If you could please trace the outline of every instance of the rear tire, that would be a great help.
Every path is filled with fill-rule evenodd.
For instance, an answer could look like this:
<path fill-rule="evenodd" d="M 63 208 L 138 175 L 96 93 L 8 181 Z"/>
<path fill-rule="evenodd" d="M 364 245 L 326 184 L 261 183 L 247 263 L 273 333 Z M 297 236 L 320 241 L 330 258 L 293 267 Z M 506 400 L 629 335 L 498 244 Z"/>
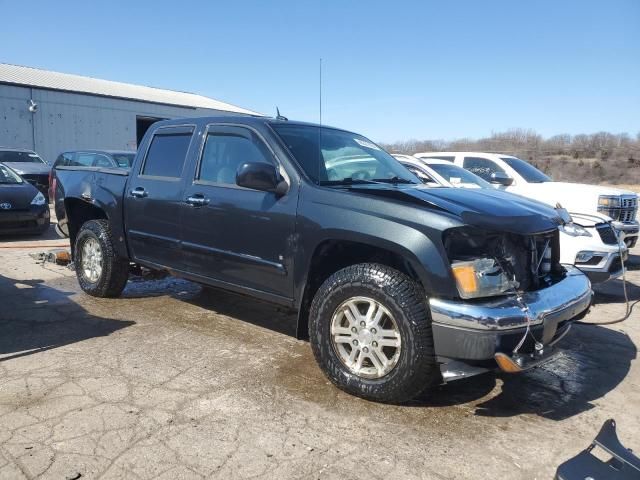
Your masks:
<path fill-rule="evenodd" d="M 327 279 L 317 292 L 311 306 L 309 318 L 309 332 L 312 349 L 317 362 L 328 378 L 337 386 L 348 393 L 370 400 L 393 403 L 403 403 L 417 396 L 431 385 L 441 382 L 440 371 L 435 359 L 430 313 L 422 290 L 417 283 L 401 272 L 383 265 L 370 263 L 350 266 L 337 272 Z"/>
<path fill-rule="evenodd" d="M 90 295 L 98 297 L 118 297 L 127 284 L 129 272 L 129 261 L 116 255 L 113 240 L 108 221 L 101 219 L 88 221 L 82 225 L 76 239 L 74 250 L 74 263 L 78 281 L 83 291 Z"/>

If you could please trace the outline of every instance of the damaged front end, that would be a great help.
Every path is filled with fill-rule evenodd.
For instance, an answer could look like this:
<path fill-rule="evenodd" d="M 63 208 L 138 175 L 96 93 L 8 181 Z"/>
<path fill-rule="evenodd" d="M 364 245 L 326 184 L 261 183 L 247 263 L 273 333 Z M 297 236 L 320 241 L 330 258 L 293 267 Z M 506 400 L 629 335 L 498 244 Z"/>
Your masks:
<path fill-rule="evenodd" d="M 492 232 L 470 227 L 453 228 L 445 232 L 443 242 L 450 261 L 460 296 L 465 299 L 502 295 L 506 293 L 531 291 L 551 285 L 561 277 L 564 271 L 559 262 L 559 233 L 557 229 L 533 235 L 520 235 L 512 233 Z"/>
<path fill-rule="evenodd" d="M 557 228 L 539 232 L 523 234 L 493 231 L 468 226 L 446 230 L 443 235 L 443 243 L 451 265 L 451 271 L 459 293 L 460 299 L 430 298 L 436 352 L 442 365 L 443 379 L 450 380 L 482 372 L 499 366 L 503 371 L 516 372 L 536 366 L 552 358 L 556 352 L 554 346 L 568 331 L 574 318 L 588 309 L 592 294 L 589 280 L 574 267 L 565 267 L 560 264 L 559 232 Z"/>

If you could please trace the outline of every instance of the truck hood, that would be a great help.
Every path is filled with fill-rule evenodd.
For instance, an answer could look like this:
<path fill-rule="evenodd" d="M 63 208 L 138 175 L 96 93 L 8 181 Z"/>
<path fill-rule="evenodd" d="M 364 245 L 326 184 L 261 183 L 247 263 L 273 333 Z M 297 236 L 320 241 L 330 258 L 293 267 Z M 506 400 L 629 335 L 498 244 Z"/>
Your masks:
<path fill-rule="evenodd" d="M 51 167 L 47 164 L 31 162 L 5 162 L 4 164 L 12 169 L 20 175 L 29 174 L 39 174 L 48 175 Z"/>
<path fill-rule="evenodd" d="M 524 235 L 530 235 L 555 229 L 563 222 L 555 210 L 539 202 L 498 190 L 490 189 L 435 188 L 413 185 L 400 185 L 396 187 L 384 185 L 360 185 L 350 188 L 354 192 L 382 197 L 399 202 L 418 204 L 428 208 L 441 210 L 458 216 L 464 223 L 489 230 L 506 232 Z"/>

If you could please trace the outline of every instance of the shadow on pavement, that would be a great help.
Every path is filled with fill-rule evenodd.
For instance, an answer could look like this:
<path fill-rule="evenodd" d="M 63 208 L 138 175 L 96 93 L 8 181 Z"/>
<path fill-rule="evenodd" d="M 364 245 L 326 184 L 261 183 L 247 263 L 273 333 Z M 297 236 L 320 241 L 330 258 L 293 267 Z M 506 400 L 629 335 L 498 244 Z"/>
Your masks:
<path fill-rule="evenodd" d="M 96 337 L 105 336 L 133 324 L 135 322 L 102 318 L 88 314 L 82 307 L 68 299 L 72 292 L 65 292 L 48 286 L 41 280 L 18 280 L 0 275 L 0 297 L 2 301 L 2 308 L 0 312 L 0 362 L 63 346 Z"/>
<path fill-rule="evenodd" d="M 636 358 L 637 348 L 625 333 L 597 326 L 575 325 L 560 346 L 565 350 L 556 360 L 520 375 L 496 374 L 491 373 L 443 385 L 420 399 L 417 406 L 443 406 L 458 405 L 480 399 L 480 403 L 475 405 L 475 416 L 508 417 L 524 414 L 533 414 L 552 420 L 562 420 L 594 408 L 593 402 L 601 398 L 622 382 L 629 372 L 632 360 Z M 488 400 L 481 400 L 496 387 L 498 377 L 503 380 L 499 393 Z"/>
<path fill-rule="evenodd" d="M 273 304 L 223 290 L 199 285 L 190 281 L 172 277 L 167 277 L 163 279 L 146 281 L 136 279 L 130 281 L 122 295 L 123 298 L 142 298 L 164 296 L 169 296 L 218 314 L 226 316 L 264 328 L 294 337 L 296 333 L 296 316 L 285 309 Z"/>

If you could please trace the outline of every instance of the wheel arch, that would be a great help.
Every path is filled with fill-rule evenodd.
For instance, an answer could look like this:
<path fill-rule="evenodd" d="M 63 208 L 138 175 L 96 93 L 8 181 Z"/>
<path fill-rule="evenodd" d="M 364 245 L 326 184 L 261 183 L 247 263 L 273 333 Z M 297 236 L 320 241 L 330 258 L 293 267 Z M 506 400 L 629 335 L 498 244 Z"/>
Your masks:
<path fill-rule="evenodd" d="M 309 308 L 315 294 L 324 281 L 334 273 L 348 266 L 363 263 L 378 263 L 398 270 L 414 280 L 426 292 L 432 291 L 432 281 L 431 274 L 411 251 L 396 243 L 388 243 L 375 239 L 370 240 L 363 238 L 356 239 L 328 238 L 318 243 L 310 256 L 307 267 L 306 276 L 299 294 L 296 335 L 300 339 L 308 339 L 308 322 Z"/>
<path fill-rule="evenodd" d="M 79 230 L 84 223 L 90 220 L 94 220 L 103 219 L 109 221 L 109 217 L 104 209 L 80 199 L 71 197 L 72 198 L 65 198 L 64 203 L 67 222 L 66 221 L 71 247 L 72 255 L 74 255 L 74 247 Z"/>

